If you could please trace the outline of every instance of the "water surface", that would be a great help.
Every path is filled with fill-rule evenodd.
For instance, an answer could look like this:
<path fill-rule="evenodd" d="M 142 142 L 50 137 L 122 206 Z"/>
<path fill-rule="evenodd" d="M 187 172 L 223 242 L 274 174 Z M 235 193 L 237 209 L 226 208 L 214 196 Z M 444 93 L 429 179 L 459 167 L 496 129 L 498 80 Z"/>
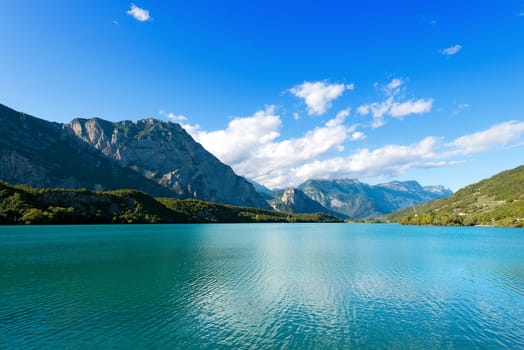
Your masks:
<path fill-rule="evenodd" d="M 55 349 L 207 348 L 358 349 L 381 348 L 395 349 L 460 348 L 524 348 L 524 229 L 415 227 L 392 225 L 327 224 L 236 224 L 232 225 L 133 225 L 0 227 L 0 348 L 27 349 L 34 348 Z"/>

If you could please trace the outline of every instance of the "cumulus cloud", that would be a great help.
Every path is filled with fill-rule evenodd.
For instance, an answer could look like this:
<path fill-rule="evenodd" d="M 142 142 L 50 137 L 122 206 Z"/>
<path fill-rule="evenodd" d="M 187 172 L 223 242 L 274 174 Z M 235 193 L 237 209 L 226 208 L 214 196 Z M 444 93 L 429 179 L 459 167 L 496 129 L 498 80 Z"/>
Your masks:
<path fill-rule="evenodd" d="M 126 13 L 131 16 L 137 20 L 141 22 L 149 21 L 151 18 L 148 10 L 137 6 L 133 3 L 132 3 L 130 8 Z"/>
<path fill-rule="evenodd" d="M 482 152 L 491 149 L 503 147 L 507 146 L 511 143 L 521 138 L 524 133 L 524 122 L 512 120 L 495 125 L 486 130 L 462 136 L 447 144 L 447 146 L 453 149 L 450 153 L 464 155 Z"/>
<path fill-rule="evenodd" d="M 404 83 L 403 79 L 398 78 L 394 78 L 393 80 L 384 87 L 384 91 L 387 96 L 391 96 L 396 95 L 400 93 L 400 88 Z M 376 86 L 379 86 L 379 83 L 375 83 Z"/>
<path fill-rule="evenodd" d="M 303 99 L 308 108 L 308 115 L 321 115 L 327 112 L 327 111 L 331 106 L 333 101 L 342 95 L 345 90 L 354 90 L 354 84 L 329 84 L 324 81 L 318 81 L 316 82 L 304 82 L 303 84 L 297 85 L 290 89 L 289 92 L 298 97 Z"/>
<path fill-rule="evenodd" d="M 297 185 L 310 178 L 363 178 L 398 175 L 410 169 L 442 167 L 464 162 L 463 156 L 485 151 L 495 148 L 515 146 L 524 135 L 524 121 L 509 121 L 495 125 L 485 130 L 461 136 L 450 142 L 435 136 L 429 136 L 411 144 L 389 144 L 374 148 L 351 149 L 348 142 L 365 139 L 367 135 L 357 130 L 358 124 L 346 125 L 350 112 L 350 108 L 339 111 L 335 117 L 295 138 L 281 139 L 280 130 L 283 125 L 275 106 L 268 106 L 263 110 L 258 111 L 251 116 L 233 118 L 224 130 L 208 131 L 202 130 L 199 126 L 183 125 L 190 134 L 208 150 L 234 169 L 236 173 L 256 181 L 270 188 L 280 188 L 292 185 Z M 412 107 L 421 112 L 424 108 Z"/>
<path fill-rule="evenodd" d="M 160 110 L 159 113 L 159 115 L 165 117 L 174 122 L 178 123 L 182 123 L 187 122 L 188 118 L 186 116 L 182 115 L 175 115 L 175 114 L 171 112 L 167 112 L 164 110 Z"/>
<path fill-rule="evenodd" d="M 252 115 L 232 118 L 224 129 L 210 131 L 189 123 L 186 117 L 161 110 L 159 114 L 171 120 L 180 122 L 189 134 L 223 162 L 231 166 L 237 174 L 250 178 L 270 188 L 280 188 L 297 185 L 310 178 L 364 178 L 398 175 L 410 169 L 421 169 L 448 166 L 466 161 L 465 156 L 497 148 L 521 146 L 524 135 L 524 121 L 509 121 L 494 125 L 487 129 L 449 140 L 436 136 L 428 136 L 410 144 L 389 144 L 356 149 L 368 135 L 360 130 L 370 126 L 374 128 L 384 125 L 386 117 L 401 119 L 409 115 L 426 113 L 432 110 L 433 98 L 406 98 L 403 90 L 407 80 L 396 78 L 384 85 L 374 84 L 384 100 L 360 105 L 355 114 L 372 116 L 372 124 L 351 123 L 351 108 L 343 109 L 327 120 L 310 128 L 300 135 L 290 138 L 282 138 L 283 121 L 275 105 L 270 105 Z M 304 99 L 311 115 L 326 113 L 334 99 L 353 86 L 320 82 L 307 82 L 292 88 L 291 92 Z M 301 122 L 299 113 L 291 111 L 290 115 L 294 120 L 294 125 Z M 469 108 L 467 103 L 457 105 L 459 109 Z"/>
<path fill-rule="evenodd" d="M 265 110 L 257 111 L 253 116 L 247 117 L 237 117 L 230 121 L 226 129 L 208 132 L 202 130 L 198 127 L 192 127 L 184 126 L 189 133 L 207 149 L 225 163 L 234 166 L 258 157 L 258 153 L 261 148 L 270 143 L 275 139 L 280 136 L 279 130 L 282 124 L 280 116 L 275 113 L 275 106 L 267 106 Z"/>
<path fill-rule="evenodd" d="M 428 137 L 415 144 L 409 145 L 388 145 L 372 150 L 366 148 L 357 151 L 347 157 L 341 157 L 333 158 L 321 161 L 316 161 L 303 165 L 296 170 L 296 178 L 305 179 L 316 177 L 353 177 L 362 178 L 379 176 L 384 175 L 395 175 L 403 172 L 410 168 L 419 167 L 435 156 L 434 152 L 438 141 L 436 137 Z"/>
<path fill-rule="evenodd" d="M 449 56 L 457 54 L 462 48 L 462 47 L 460 44 L 456 44 L 456 45 L 443 49 L 440 50 L 440 53 L 444 55 Z"/>
<path fill-rule="evenodd" d="M 433 99 L 421 99 L 413 101 L 408 101 L 401 103 L 393 103 L 389 110 L 389 114 L 393 117 L 400 118 L 410 114 L 418 114 L 425 113 L 430 111 L 433 103 Z"/>
<path fill-rule="evenodd" d="M 465 159 L 456 159 L 457 156 L 478 153 L 501 147 L 511 147 L 519 143 L 524 135 L 524 122 L 518 121 L 510 121 L 495 125 L 485 130 L 462 136 L 449 143 L 444 143 L 441 138 L 429 136 L 416 143 L 407 145 L 391 144 L 373 149 L 366 148 L 357 150 L 345 157 L 341 156 L 323 159 L 312 160 L 292 169 L 296 184 L 310 178 L 341 178 L 348 177 L 365 178 L 389 175 L 398 175 L 410 169 L 417 168 L 423 169 L 448 166 L 463 163 Z"/>
<path fill-rule="evenodd" d="M 362 140 L 366 138 L 366 136 L 363 132 L 357 131 L 351 135 L 351 140 L 353 141 Z"/>
<path fill-rule="evenodd" d="M 385 116 L 389 116 L 401 119 L 406 116 L 412 114 L 420 114 L 430 112 L 433 104 L 433 99 L 429 98 L 415 99 L 399 102 L 400 87 L 405 83 L 402 79 L 395 78 L 382 89 L 387 98 L 386 100 L 379 102 L 373 102 L 369 104 L 360 105 L 357 109 L 357 113 L 361 115 L 366 115 L 371 114 L 373 118 L 371 126 L 377 128 L 385 125 Z M 378 87 L 377 82 L 374 86 Z"/>
<path fill-rule="evenodd" d="M 351 111 L 348 109 L 341 110 L 334 118 L 328 120 L 322 125 L 305 132 L 301 137 L 278 140 L 282 123 L 281 119 L 274 106 L 268 106 L 264 110 L 258 111 L 253 115 L 248 117 L 237 117 L 230 121 L 226 129 L 214 131 L 203 131 L 199 126 L 183 125 L 190 134 L 208 150 L 225 163 L 231 166 L 239 174 L 270 187 L 286 186 L 290 184 L 295 184 L 294 168 L 318 158 L 334 153 L 338 153 L 344 150 L 343 144 L 355 130 L 356 126 L 348 126 L 344 124 Z"/>
<path fill-rule="evenodd" d="M 342 120 L 349 116 L 350 114 L 351 109 L 349 107 L 338 112 L 334 120 Z"/>
<path fill-rule="evenodd" d="M 384 115 L 389 111 L 393 103 L 393 98 L 391 97 L 385 101 L 381 102 L 375 102 L 366 105 L 362 105 L 357 108 L 357 112 L 361 115 L 367 115 L 371 113 L 373 117 L 372 126 L 374 128 L 382 127 L 385 123 L 384 119 Z"/>

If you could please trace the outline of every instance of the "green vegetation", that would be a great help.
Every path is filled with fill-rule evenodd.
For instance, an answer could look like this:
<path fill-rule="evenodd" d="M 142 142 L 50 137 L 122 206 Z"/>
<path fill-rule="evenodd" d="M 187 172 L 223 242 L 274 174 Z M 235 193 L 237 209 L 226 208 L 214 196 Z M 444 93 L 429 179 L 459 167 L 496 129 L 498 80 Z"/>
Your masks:
<path fill-rule="evenodd" d="M 176 218 L 173 212 L 169 210 L 152 198 L 141 192 L 133 190 L 121 190 L 102 192 L 95 192 L 83 189 L 77 190 L 49 189 L 36 189 L 21 185 L 12 187 L 4 183 L 0 183 L 0 224 L 72 224 L 95 223 L 156 223 L 172 221 Z"/>
<path fill-rule="evenodd" d="M 386 220 L 411 225 L 457 225 L 461 226 L 484 225 L 519 227 L 524 227 L 524 165 L 514 169 L 502 172 L 492 177 L 461 189 L 448 198 L 435 200 L 430 202 L 398 211 L 386 217 Z"/>
<path fill-rule="evenodd" d="M 320 213 L 312 214 L 290 214 L 256 208 L 227 205 L 223 205 L 192 199 L 181 200 L 170 198 L 159 198 L 157 200 L 168 208 L 181 215 L 189 222 L 219 222 L 223 223 L 260 222 L 342 222 L 338 218 L 328 215 Z"/>
<path fill-rule="evenodd" d="M 182 200 L 169 198 L 155 199 L 142 192 L 134 190 L 121 190 L 98 192 L 82 189 L 75 190 L 55 189 L 35 189 L 24 185 L 12 186 L 0 181 L 0 224 L 73 224 L 144 223 L 207 223 L 262 222 L 339 222 L 339 219 L 323 214 L 287 214 L 253 208 L 247 208 L 215 204 L 192 199 Z"/>

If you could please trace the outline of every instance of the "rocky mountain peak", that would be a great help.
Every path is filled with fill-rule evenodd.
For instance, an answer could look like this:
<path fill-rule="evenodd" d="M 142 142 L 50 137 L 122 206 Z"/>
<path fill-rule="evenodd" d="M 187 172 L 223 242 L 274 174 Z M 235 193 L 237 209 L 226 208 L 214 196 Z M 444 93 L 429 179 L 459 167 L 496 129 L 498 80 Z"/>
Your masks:
<path fill-rule="evenodd" d="M 390 213 L 396 210 L 448 195 L 444 192 L 428 191 L 415 181 L 394 181 L 373 186 L 359 181 L 355 179 L 328 179 L 318 180 L 309 180 L 297 187 L 312 199 L 334 212 L 340 213 L 356 219 L 380 216 Z"/>
<path fill-rule="evenodd" d="M 150 118 L 134 121 L 109 122 L 94 118 L 89 120 L 77 119 L 68 124 L 74 134 L 123 166 L 131 168 L 143 176 L 173 191 L 181 198 L 196 198 L 213 202 L 265 208 L 270 208 L 261 195 L 256 192 L 251 184 L 243 178 L 236 175 L 230 167 L 222 163 L 198 143 L 178 124 Z"/>
<path fill-rule="evenodd" d="M 277 191 L 273 200 L 270 201 L 270 204 L 275 210 L 288 213 L 324 213 L 334 215 L 333 212 L 323 206 L 309 197 L 300 190 L 292 187 L 289 187 L 283 190 Z M 338 214 L 339 217 L 344 218 L 346 217 L 342 214 Z"/>

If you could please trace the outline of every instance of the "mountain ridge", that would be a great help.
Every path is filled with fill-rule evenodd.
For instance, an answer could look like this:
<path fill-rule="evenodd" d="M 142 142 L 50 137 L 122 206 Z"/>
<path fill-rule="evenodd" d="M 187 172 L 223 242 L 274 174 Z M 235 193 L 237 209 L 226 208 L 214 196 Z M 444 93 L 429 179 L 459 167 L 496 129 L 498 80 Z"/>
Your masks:
<path fill-rule="evenodd" d="M 0 103 L 0 121 L 4 127 L 0 131 L 0 179 L 15 184 L 24 184 L 42 188 L 87 188 L 97 190 L 127 188 L 140 190 L 155 196 L 199 199 L 226 204 L 241 205 L 271 209 L 265 201 L 245 179 L 235 174 L 230 167 L 222 163 L 188 135 L 179 124 L 155 120 L 151 118 L 137 121 L 110 122 L 99 118 L 87 119 L 78 118 L 67 124 L 46 121 L 12 109 Z M 173 158 L 169 151 L 178 151 L 178 158 Z M 152 138 L 152 134 L 163 137 Z M 179 160 L 178 166 L 173 165 Z M 119 141 L 124 145 L 119 147 Z"/>
<path fill-rule="evenodd" d="M 130 169 L 122 168 L 98 151 L 79 139 L 71 133 L 63 129 L 61 124 L 47 121 L 13 110 L 0 104 L 0 122 L 3 126 L 0 130 L 0 179 L 12 183 L 18 183 L 30 185 L 36 187 L 45 187 L 111 189 L 130 187 L 159 196 L 171 196 L 171 191 L 159 185 L 140 176 Z"/>
<path fill-rule="evenodd" d="M 441 189 L 441 193 L 436 193 L 431 185 L 428 190 L 415 181 L 394 181 L 387 183 L 375 185 L 370 185 L 355 179 L 312 179 L 306 181 L 297 187 L 305 193 L 305 194 L 331 211 L 345 215 L 353 219 L 359 219 L 382 216 L 391 212 L 436 198 L 443 196 L 450 195 L 451 191 Z"/>
<path fill-rule="evenodd" d="M 301 190 L 291 187 L 289 187 L 283 190 L 272 191 L 273 198 L 267 202 L 277 211 L 287 213 L 321 213 L 336 216 L 342 219 L 347 219 L 347 216 L 331 211 L 309 197 L 303 192 Z"/>
<path fill-rule="evenodd" d="M 87 142 L 124 167 L 129 167 L 144 176 L 175 192 L 181 198 L 196 198 L 207 201 L 226 204 L 239 204 L 267 209 L 271 208 L 247 180 L 235 174 L 231 167 L 221 162 L 197 142 L 177 123 L 166 122 L 150 118 L 134 121 L 109 122 L 98 118 L 91 119 L 76 119 L 66 125 L 80 138 Z"/>
<path fill-rule="evenodd" d="M 501 172 L 479 182 L 466 186 L 447 198 L 439 199 L 402 210 L 386 216 L 386 220 L 405 224 L 426 225 L 493 225 L 523 227 L 524 223 L 524 165 Z"/>

